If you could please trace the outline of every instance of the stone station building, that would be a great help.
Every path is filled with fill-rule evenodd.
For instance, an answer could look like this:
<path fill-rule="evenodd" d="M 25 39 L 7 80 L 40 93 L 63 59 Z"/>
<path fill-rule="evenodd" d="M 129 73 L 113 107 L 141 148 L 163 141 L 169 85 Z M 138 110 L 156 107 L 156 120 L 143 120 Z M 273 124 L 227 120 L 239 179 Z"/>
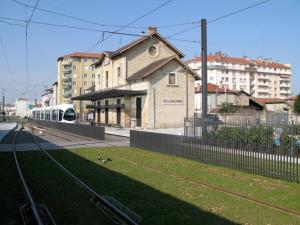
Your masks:
<path fill-rule="evenodd" d="M 116 126 L 128 128 L 138 127 L 147 128 L 176 128 L 183 127 L 184 118 L 193 116 L 194 112 L 194 92 L 195 80 L 199 79 L 198 75 L 192 70 L 181 59 L 185 56 L 179 50 L 158 33 L 155 28 L 149 28 L 149 33 L 113 52 L 104 52 L 98 61 L 94 64 L 96 76 L 95 85 L 95 92 L 85 94 L 72 98 L 72 100 L 89 100 L 93 103 L 88 107 L 94 109 L 94 115 L 95 123 L 108 126 Z"/>

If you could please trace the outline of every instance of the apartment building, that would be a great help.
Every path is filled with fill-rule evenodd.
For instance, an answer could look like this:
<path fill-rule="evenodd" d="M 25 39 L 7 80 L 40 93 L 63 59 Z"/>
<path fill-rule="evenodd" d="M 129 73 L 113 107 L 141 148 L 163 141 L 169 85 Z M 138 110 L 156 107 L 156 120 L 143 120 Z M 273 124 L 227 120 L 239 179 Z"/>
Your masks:
<path fill-rule="evenodd" d="M 283 64 L 267 59 L 252 59 L 245 57 L 238 58 L 228 56 L 221 52 L 216 52 L 218 53 L 208 55 L 208 82 L 215 84 L 223 88 L 227 88 L 236 91 L 244 91 L 255 97 L 264 98 L 276 98 L 285 99 L 291 95 L 291 65 L 287 64 Z M 201 76 L 201 57 L 195 57 L 194 59 L 185 62 Z"/>
<path fill-rule="evenodd" d="M 96 60 L 100 58 L 101 54 L 93 53 L 86 53 L 74 52 L 76 53 L 67 54 L 62 56 L 57 59 L 58 67 L 58 104 L 68 103 L 72 103 L 75 107 L 80 119 L 84 119 L 87 115 L 88 111 L 86 107 L 87 102 L 82 101 L 78 101 L 74 102 L 71 99 L 72 97 L 83 94 L 88 92 L 89 88 L 95 85 L 95 75 L 96 73 L 92 64 L 96 62 Z"/>
<path fill-rule="evenodd" d="M 172 128 L 183 127 L 184 118 L 194 114 L 194 86 L 195 80 L 199 79 L 198 75 L 192 70 L 181 60 L 185 56 L 179 50 L 158 33 L 156 29 L 150 27 L 147 34 L 132 42 L 114 51 L 108 52 L 104 52 L 99 61 L 94 64 L 96 71 L 96 75 L 95 92 L 85 94 L 72 98 L 72 100 L 89 100 L 93 103 L 90 107 L 94 109 L 94 114 L 95 122 L 107 126 L 154 128 Z"/>
<path fill-rule="evenodd" d="M 31 106 L 30 101 L 24 98 L 18 98 L 15 103 L 15 115 L 22 118 L 27 117 L 29 116 L 30 110 L 33 106 Z"/>
<path fill-rule="evenodd" d="M 54 82 L 51 87 L 45 89 L 43 94 L 41 96 L 42 107 L 52 106 L 57 105 L 57 92 L 58 82 Z"/>

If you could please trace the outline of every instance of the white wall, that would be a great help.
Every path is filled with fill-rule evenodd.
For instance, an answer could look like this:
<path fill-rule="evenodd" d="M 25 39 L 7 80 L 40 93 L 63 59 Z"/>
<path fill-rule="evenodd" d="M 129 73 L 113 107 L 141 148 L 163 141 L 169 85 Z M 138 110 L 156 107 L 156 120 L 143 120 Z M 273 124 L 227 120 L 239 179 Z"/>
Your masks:
<path fill-rule="evenodd" d="M 28 116 L 30 111 L 29 108 L 30 102 L 27 100 L 20 100 L 18 99 L 15 104 L 16 116 L 23 117 Z"/>

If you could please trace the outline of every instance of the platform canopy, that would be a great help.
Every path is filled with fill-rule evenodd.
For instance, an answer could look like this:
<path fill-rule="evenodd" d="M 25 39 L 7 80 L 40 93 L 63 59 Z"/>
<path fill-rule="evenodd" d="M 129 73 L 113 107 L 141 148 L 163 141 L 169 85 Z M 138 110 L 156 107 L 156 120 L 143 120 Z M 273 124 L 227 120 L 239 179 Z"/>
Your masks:
<path fill-rule="evenodd" d="M 88 93 L 71 98 L 71 100 L 88 100 L 93 101 L 110 98 L 122 97 L 127 96 L 131 96 L 146 95 L 148 91 L 144 90 L 138 90 L 140 91 L 134 90 L 115 89 L 106 89 L 108 90 L 104 90 Z"/>

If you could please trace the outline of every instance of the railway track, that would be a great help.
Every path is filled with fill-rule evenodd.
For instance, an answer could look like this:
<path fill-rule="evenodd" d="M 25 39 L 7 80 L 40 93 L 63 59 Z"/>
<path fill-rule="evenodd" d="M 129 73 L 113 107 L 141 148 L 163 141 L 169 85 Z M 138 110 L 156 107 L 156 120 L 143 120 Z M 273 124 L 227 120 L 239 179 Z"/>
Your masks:
<path fill-rule="evenodd" d="M 19 134 L 21 133 L 23 128 L 21 127 L 15 134 L 12 141 L 13 150 L 13 154 L 17 170 L 25 196 L 26 200 L 26 203 L 20 207 L 21 216 L 24 224 L 27 225 L 35 224 L 40 225 L 54 225 L 56 224 L 54 220 L 46 206 L 43 204 L 38 204 L 33 197 L 33 196 L 27 183 L 25 178 L 17 156 L 16 142 Z"/>
<path fill-rule="evenodd" d="M 97 140 L 86 137 L 85 137 L 67 132 L 54 130 L 55 129 L 51 129 L 44 127 L 39 127 L 31 125 L 26 125 L 27 127 L 31 129 L 40 130 L 45 133 L 50 135 L 51 136 L 67 141 L 71 142 L 75 142 L 73 138 L 79 139 L 79 141 L 80 143 L 80 139 L 86 141 L 98 143 L 103 143 L 109 146 L 114 147 L 116 146 L 110 143 L 115 143 L 127 141 L 130 138 L 124 137 L 120 138 L 117 140 L 109 140 L 109 143 L 107 141 Z M 64 134 L 64 136 L 61 135 Z M 70 138 L 71 136 L 72 138 L 72 139 Z M 78 140 L 76 141 L 77 143 L 78 141 Z M 109 135 L 112 136 L 114 135 Z"/>
<path fill-rule="evenodd" d="M 179 175 L 173 172 L 167 170 L 165 171 L 159 169 L 155 167 L 144 164 L 142 164 L 132 160 L 126 159 L 122 157 L 117 157 L 118 159 L 137 166 L 157 173 L 166 175 L 172 177 L 176 179 L 181 180 L 197 185 L 211 189 L 231 196 L 237 198 L 241 199 L 260 205 L 279 211 L 288 214 L 292 216 L 295 216 L 300 218 L 300 212 L 276 205 L 272 203 L 267 201 L 261 200 L 242 194 L 235 192 L 219 187 L 209 184 L 205 182 L 196 180 L 188 177 Z"/>
<path fill-rule="evenodd" d="M 117 224 L 128 225 L 137 225 L 141 222 L 141 218 L 135 213 L 112 197 L 110 196 L 104 196 L 99 194 L 84 182 L 81 180 L 67 169 L 41 146 L 34 134 L 34 127 L 26 125 L 31 129 L 31 135 L 34 142 L 38 147 L 51 161 L 77 184 L 86 192 L 91 195 L 90 201 L 105 214 L 114 222 Z"/>

